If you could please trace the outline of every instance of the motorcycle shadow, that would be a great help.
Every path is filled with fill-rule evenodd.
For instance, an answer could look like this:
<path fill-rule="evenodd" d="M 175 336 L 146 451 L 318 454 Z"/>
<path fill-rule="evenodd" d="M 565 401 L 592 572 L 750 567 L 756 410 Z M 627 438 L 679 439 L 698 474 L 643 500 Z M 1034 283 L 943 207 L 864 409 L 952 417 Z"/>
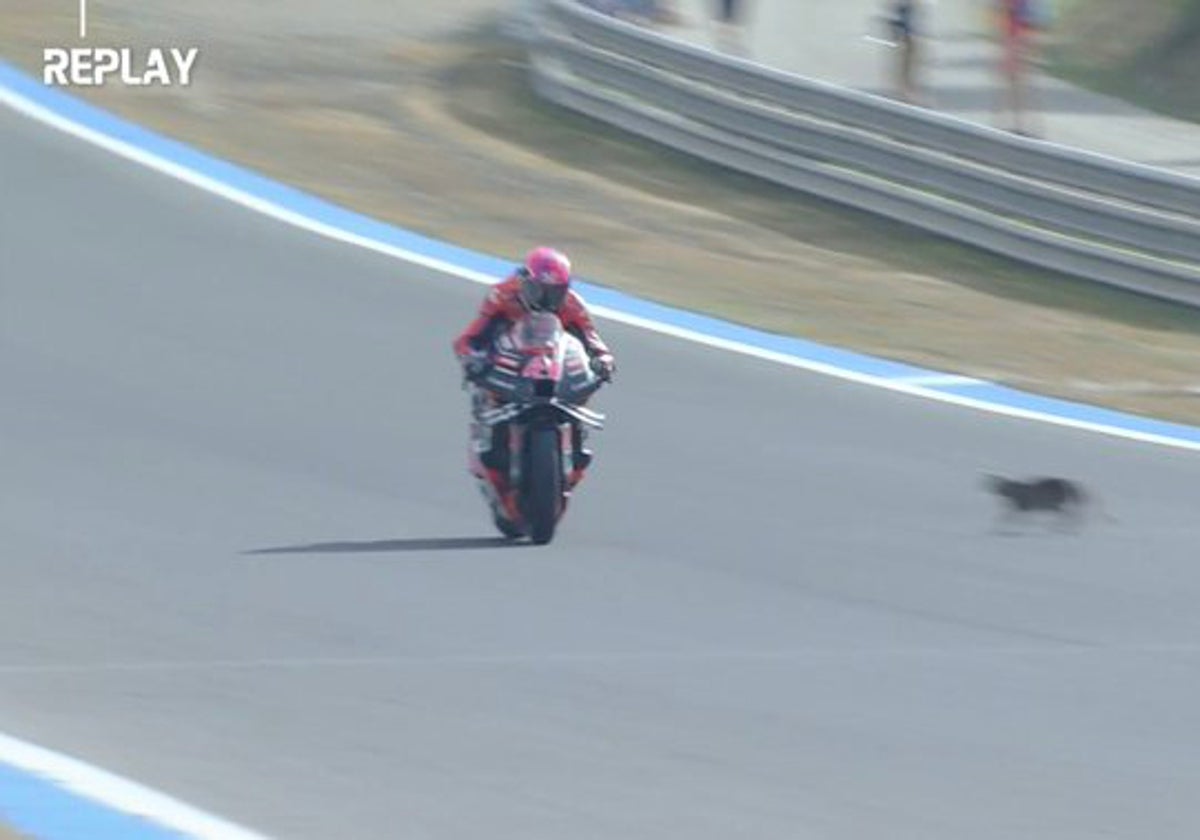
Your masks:
<path fill-rule="evenodd" d="M 343 541 L 263 548 L 245 551 L 244 555 L 321 554 L 401 553 L 507 548 L 522 545 L 521 542 L 497 536 L 482 537 L 461 537 L 394 539 L 369 541 Z"/>

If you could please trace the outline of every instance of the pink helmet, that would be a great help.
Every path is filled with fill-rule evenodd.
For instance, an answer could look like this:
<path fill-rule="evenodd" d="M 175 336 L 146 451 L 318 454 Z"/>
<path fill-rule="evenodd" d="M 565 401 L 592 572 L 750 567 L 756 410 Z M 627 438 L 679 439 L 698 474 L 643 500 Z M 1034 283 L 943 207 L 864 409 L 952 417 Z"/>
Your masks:
<path fill-rule="evenodd" d="M 529 310 L 557 312 L 565 299 L 570 285 L 571 264 L 566 255 L 555 249 L 548 247 L 539 247 L 529 252 L 524 263 L 520 296 L 523 303 Z"/>

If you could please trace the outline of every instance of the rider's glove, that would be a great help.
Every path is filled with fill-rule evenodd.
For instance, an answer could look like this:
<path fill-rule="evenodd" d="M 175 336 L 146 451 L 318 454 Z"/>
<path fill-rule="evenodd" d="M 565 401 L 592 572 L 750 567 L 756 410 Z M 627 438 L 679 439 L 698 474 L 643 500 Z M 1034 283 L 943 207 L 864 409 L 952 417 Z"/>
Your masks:
<path fill-rule="evenodd" d="M 605 354 L 592 357 L 590 364 L 592 371 L 602 380 L 606 382 L 611 382 L 616 368 L 614 359 L 611 355 Z"/>
<path fill-rule="evenodd" d="M 464 375 L 469 381 L 475 381 L 481 378 L 486 374 L 490 367 L 490 361 L 486 353 L 478 351 L 463 355 L 461 361 L 463 367 Z"/>

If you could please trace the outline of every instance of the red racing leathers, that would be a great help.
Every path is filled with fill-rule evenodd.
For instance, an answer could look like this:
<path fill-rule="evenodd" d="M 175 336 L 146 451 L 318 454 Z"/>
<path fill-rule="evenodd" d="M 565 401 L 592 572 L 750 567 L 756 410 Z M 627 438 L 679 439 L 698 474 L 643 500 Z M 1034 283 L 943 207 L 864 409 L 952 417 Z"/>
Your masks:
<path fill-rule="evenodd" d="M 493 287 L 482 305 L 479 314 L 454 341 L 454 350 L 460 359 L 472 353 L 489 349 L 499 330 L 519 319 L 525 310 L 519 294 L 522 282 L 520 274 L 515 274 Z M 557 314 L 565 329 L 582 341 L 591 358 L 601 360 L 611 371 L 613 359 L 611 352 L 600 336 L 582 298 L 570 289 Z"/>

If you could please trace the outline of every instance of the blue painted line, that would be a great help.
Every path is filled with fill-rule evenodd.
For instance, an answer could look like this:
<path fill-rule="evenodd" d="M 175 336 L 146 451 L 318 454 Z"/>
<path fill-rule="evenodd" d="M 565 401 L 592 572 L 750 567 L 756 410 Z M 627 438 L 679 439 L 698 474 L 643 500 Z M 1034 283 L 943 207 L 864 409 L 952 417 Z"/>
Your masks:
<path fill-rule="evenodd" d="M 40 840 L 186 840 L 185 836 L 163 828 L 132 815 L 116 811 L 58 787 L 52 782 L 0 763 L 0 820 L 17 831 Z"/>
<path fill-rule="evenodd" d="M 1071 402 L 1065 400 L 1039 395 L 992 383 L 984 383 L 969 392 L 970 398 L 997 405 L 1051 415 L 1088 423 L 1200 444 L 1200 428 L 1131 415 L 1110 409 Z"/>
<path fill-rule="evenodd" d="M 905 364 L 863 355 L 794 337 L 775 334 L 725 321 L 705 314 L 682 310 L 643 299 L 615 290 L 589 283 L 580 283 L 580 288 L 590 304 L 602 306 L 652 321 L 656 321 L 711 337 L 744 344 L 770 351 L 882 378 L 891 379 L 928 375 L 929 371 Z M 681 278 L 681 283 L 686 283 L 686 278 Z"/>

